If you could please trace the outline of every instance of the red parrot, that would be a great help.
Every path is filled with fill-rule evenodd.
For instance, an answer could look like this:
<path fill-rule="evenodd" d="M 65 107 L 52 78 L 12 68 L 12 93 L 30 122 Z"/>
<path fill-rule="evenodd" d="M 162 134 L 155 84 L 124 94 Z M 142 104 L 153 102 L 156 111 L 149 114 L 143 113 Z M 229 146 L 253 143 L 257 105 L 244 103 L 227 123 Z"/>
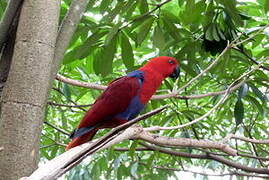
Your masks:
<path fill-rule="evenodd" d="M 67 150 L 91 140 L 98 130 L 104 128 L 112 128 L 122 124 L 134 118 L 139 114 L 166 77 L 178 78 L 179 74 L 179 67 L 178 63 L 174 58 L 165 56 L 157 57 L 150 60 L 142 67 L 135 71 L 129 73 L 125 76 L 116 79 L 109 84 L 107 88 L 94 103 L 92 107 L 88 110 L 78 126 L 72 133 L 70 136 L 72 140 L 65 149 Z"/>

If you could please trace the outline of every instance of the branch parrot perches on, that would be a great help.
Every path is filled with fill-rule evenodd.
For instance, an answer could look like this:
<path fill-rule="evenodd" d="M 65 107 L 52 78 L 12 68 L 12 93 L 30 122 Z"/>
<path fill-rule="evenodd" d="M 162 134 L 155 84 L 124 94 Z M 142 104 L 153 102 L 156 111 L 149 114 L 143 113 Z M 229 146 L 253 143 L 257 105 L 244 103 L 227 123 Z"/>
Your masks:
<path fill-rule="evenodd" d="M 72 133 L 70 137 L 72 140 L 65 149 L 67 150 L 91 140 L 98 130 L 104 128 L 112 128 L 124 123 L 134 118 L 139 114 L 166 77 L 178 78 L 179 74 L 179 69 L 178 62 L 174 58 L 165 56 L 157 57 L 150 60 L 144 66 L 137 70 L 129 73 L 125 76 L 116 79 L 110 83 L 108 87 L 95 102 L 91 108 L 87 112 L 76 129 Z"/>

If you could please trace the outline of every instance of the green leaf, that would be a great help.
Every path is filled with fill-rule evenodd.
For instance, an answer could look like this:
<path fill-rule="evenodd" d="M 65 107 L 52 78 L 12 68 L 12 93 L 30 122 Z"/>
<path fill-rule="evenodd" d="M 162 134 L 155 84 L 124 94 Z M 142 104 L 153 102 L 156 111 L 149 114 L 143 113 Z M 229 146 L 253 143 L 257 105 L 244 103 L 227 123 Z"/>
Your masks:
<path fill-rule="evenodd" d="M 225 10 L 226 12 L 233 20 L 238 26 L 243 26 L 243 22 L 240 16 L 239 12 L 236 7 L 236 3 L 238 3 L 234 0 L 220 0 L 219 2 L 225 6 Z"/>
<path fill-rule="evenodd" d="M 112 65 L 113 61 L 116 51 L 117 41 L 117 37 L 114 37 L 108 45 L 104 49 L 104 53 L 102 57 L 102 70 L 101 72 L 102 76 L 105 76 L 111 73 L 112 73 L 112 68 L 113 70 Z"/>
<path fill-rule="evenodd" d="M 107 16 L 107 18 L 105 17 L 106 18 L 102 18 L 106 21 L 113 21 L 117 15 L 121 14 L 120 13 L 123 9 L 126 3 L 125 1 L 118 1 L 118 2 L 114 9 L 112 10 L 111 11 Z"/>
<path fill-rule="evenodd" d="M 238 125 L 242 123 L 243 122 L 244 114 L 244 107 L 243 103 L 241 99 L 238 99 L 235 105 L 234 110 L 234 116 L 236 121 L 236 125 Z"/>
<path fill-rule="evenodd" d="M 153 39 L 153 45 L 160 49 L 160 51 L 164 49 L 165 45 L 165 40 L 164 35 L 161 28 L 160 27 L 159 23 L 156 27 L 155 25 L 152 41 Z"/>
<path fill-rule="evenodd" d="M 245 82 L 240 88 L 238 92 L 238 98 L 241 99 L 247 95 L 248 90 L 248 86 Z"/>
<path fill-rule="evenodd" d="M 153 23 L 155 19 L 156 18 L 152 17 L 148 19 L 140 26 L 140 27 L 137 34 L 137 41 L 136 41 L 138 46 L 140 46 L 145 39 L 150 30 Z"/>
<path fill-rule="evenodd" d="M 213 28 L 212 26 L 212 35 L 214 39 L 214 40 L 219 41 L 220 41 L 220 39 L 218 35 L 217 26 L 216 24 L 212 24 Z"/>
<path fill-rule="evenodd" d="M 69 100 L 71 99 L 71 92 L 69 86 L 69 84 L 68 86 L 65 82 L 63 88 L 63 92 L 66 98 Z"/>
<path fill-rule="evenodd" d="M 102 47 L 98 49 L 94 52 L 93 57 L 94 61 L 93 59 L 93 68 L 96 75 L 97 75 L 101 74 L 102 70 L 102 61 L 104 49 L 103 47 Z"/>
<path fill-rule="evenodd" d="M 262 117 L 264 115 L 264 111 L 263 107 L 258 100 L 253 97 L 249 95 L 248 94 L 245 98 L 254 106 L 256 107 L 261 115 Z"/>
<path fill-rule="evenodd" d="M 212 41 L 214 40 L 213 34 L 213 30 L 214 28 L 213 24 L 210 24 L 206 30 L 205 37 L 207 40 Z"/>
<path fill-rule="evenodd" d="M 145 14 L 146 13 L 149 11 L 147 0 L 139 0 L 139 7 L 138 5 L 141 14 Z"/>
<path fill-rule="evenodd" d="M 113 169 L 116 170 L 120 167 L 121 163 L 121 156 L 117 157 L 114 161 L 114 164 Z"/>
<path fill-rule="evenodd" d="M 136 140 L 137 141 L 133 141 L 130 148 L 129 149 L 129 153 L 130 157 L 134 157 L 136 147 L 138 146 L 138 141 Z"/>
<path fill-rule="evenodd" d="M 164 25 L 164 27 L 166 30 L 170 35 L 170 36 L 174 38 L 174 40 L 180 42 L 182 39 L 179 33 L 178 28 L 174 25 L 176 24 L 174 24 L 169 20 L 171 19 L 162 19 L 162 21 Z"/>
<path fill-rule="evenodd" d="M 186 73 L 192 75 L 190 76 L 195 77 L 197 74 L 194 70 L 187 65 L 186 65 L 182 63 L 180 66 Z"/>
<path fill-rule="evenodd" d="M 114 25 L 109 32 L 106 37 L 104 45 L 107 46 L 114 37 L 115 36 L 116 36 L 118 32 L 121 25 L 121 23 L 117 23 L 119 24 Z"/>
<path fill-rule="evenodd" d="M 98 31 L 93 34 L 88 38 L 87 39 L 82 45 L 76 47 L 72 50 L 66 54 L 65 55 L 63 60 L 63 64 L 67 64 L 79 59 L 82 59 L 86 57 L 94 51 L 98 46 L 99 45 L 98 42 L 104 35 L 108 33 L 108 31 L 106 30 L 101 30 L 103 31 Z"/>
<path fill-rule="evenodd" d="M 264 9 L 264 10 L 266 14 L 269 10 L 269 1 L 267 0 L 265 0 Z"/>
<path fill-rule="evenodd" d="M 131 69 L 134 65 L 134 56 L 132 47 L 126 35 L 124 34 L 126 33 L 121 33 L 121 50 L 122 54 L 121 54 L 123 62 L 127 69 Z"/>
<path fill-rule="evenodd" d="M 131 175 L 137 179 L 138 179 L 137 172 L 138 166 L 138 162 L 135 162 L 131 167 Z"/>
<path fill-rule="evenodd" d="M 221 29 L 217 24 L 216 26 L 218 34 L 221 39 L 226 40 L 225 34 L 224 36 L 222 29 L 221 31 Z"/>
<path fill-rule="evenodd" d="M 249 84 L 249 85 L 251 88 L 254 94 L 263 102 L 267 101 L 266 100 L 265 96 L 254 84 L 250 83 Z"/>
<path fill-rule="evenodd" d="M 102 14 L 110 7 L 109 5 L 111 4 L 111 0 L 102 0 L 101 4 L 100 5 L 99 9 Z"/>

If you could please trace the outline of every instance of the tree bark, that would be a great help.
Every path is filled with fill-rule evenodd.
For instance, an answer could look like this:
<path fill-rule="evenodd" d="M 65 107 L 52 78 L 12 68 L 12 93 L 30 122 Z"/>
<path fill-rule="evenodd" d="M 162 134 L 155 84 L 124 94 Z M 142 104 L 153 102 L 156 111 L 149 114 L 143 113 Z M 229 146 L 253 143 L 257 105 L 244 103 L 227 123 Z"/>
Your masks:
<path fill-rule="evenodd" d="M 13 22 L 8 29 L 9 29 L 9 31 L 6 36 L 7 40 L 4 46 L 2 54 L 0 56 L 0 98 L 1 100 L 2 92 L 3 88 L 8 76 L 9 71 L 12 59 L 14 48 L 18 23 L 18 19 L 20 14 L 21 8 L 19 8 L 14 18 Z M 0 105 L 0 110 L 1 108 L 1 103 Z"/>
<path fill-rule="evenodd" d="M 0 117 L 0 144 L 3 149 L 0 153 L 0 169 L 1 179 L 6 180 L 14 180 L 32 173 L 37 166 L 38 161 L 39 141 L 46 102 L 49 88 L 50 76 L 54 54 L 54 50 L 58 26 L 60 1 L 56 0 L 45 1 L 43 0 L 25 0 L 20 15 L 12 62 L 7 80 L 2 95 Z"/>

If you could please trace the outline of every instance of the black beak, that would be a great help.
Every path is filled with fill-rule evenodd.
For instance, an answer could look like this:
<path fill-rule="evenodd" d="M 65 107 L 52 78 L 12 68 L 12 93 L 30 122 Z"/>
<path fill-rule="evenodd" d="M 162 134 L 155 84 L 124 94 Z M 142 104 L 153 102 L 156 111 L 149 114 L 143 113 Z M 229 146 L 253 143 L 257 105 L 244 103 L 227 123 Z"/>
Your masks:
<path fill-rule="evenodd" d="M 179 65 L 178 67 L 177 65 L 173 72 L 169 77 L 177 79 L 179 77 L 180 73 Z"/>

